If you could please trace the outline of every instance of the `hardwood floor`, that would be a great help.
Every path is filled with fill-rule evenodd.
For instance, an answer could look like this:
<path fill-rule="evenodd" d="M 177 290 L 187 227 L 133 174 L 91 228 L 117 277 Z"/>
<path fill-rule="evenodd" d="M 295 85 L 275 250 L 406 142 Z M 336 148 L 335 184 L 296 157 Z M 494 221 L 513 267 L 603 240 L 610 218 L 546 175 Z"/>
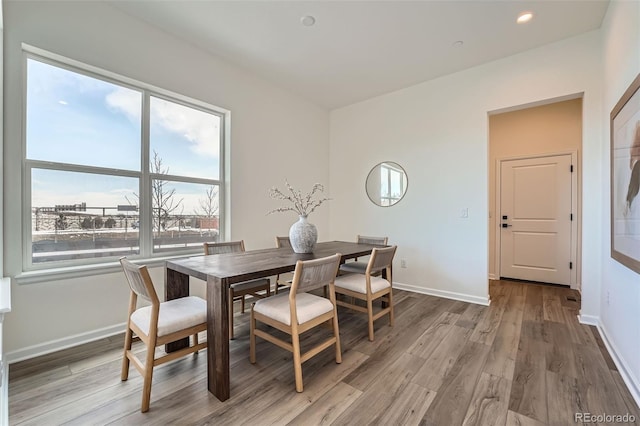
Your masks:
<path fill-rule="evenodd" d="M 640 411 L 622 381 L 595 328 L 579 324 L 576 317 L 580 302 L 578 293 L 565 288 L 497 280 L 490 285 L 492 304 L 488 307 L 395 290 L 396 326 L 390 328 L 385 318 L 375 322 L 375 342 L 368 342 L 366 316 L 339 309 L 343 363 L 335 365 L 334 350 L 327 350 L 303 364 L 304 393 L 296 394 L 291 353 L 258 339 L 256 365 L 249 364 L 248 314 L 236 314 L 236 340 L 231 341 L 231 399 L 223 403 L 206 391 L 206 354 L 185 357 L 155 369 L 149 413 L 140 413 L 142 378 L 133 368 L 128 381 L 120 382 L 122 335 L 15 364 L 10 365 L 9 402 L 10 424 L 39 425 L 68 424 L 141 424 L 364 425 L 574 425 L 574 413 L 622 415 L 630 413 L 640 422 Z M 310 345 L 324 337 L 315 334 L 304 337 L 302 345 Z"/>

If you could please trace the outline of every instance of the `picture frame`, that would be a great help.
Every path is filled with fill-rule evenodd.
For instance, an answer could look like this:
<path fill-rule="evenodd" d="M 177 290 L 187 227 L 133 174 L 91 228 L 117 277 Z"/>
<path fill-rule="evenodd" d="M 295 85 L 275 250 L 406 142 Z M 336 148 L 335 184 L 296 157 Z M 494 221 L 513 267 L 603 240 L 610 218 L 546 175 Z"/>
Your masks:
<path fill-rule="evenodd" d="M 611 161 L 610 165 L 611 181 L 611 257 L 640 275 L 640 73 L 634 80 L 611 111 L 610 120 L 610 129 Z"/>

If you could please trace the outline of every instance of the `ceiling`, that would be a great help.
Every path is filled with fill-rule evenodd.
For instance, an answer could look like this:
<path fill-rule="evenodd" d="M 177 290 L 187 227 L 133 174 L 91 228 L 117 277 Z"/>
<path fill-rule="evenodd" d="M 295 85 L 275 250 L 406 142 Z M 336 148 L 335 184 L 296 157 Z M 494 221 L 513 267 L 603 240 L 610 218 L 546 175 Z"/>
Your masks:
<path fill-rule="evenodd" d="M 110 3 L 122 11 L 158 27 L 215 55 L 244 68 L 325 108 L 332 109 L 353 103 L 599 28 L 608 6 L 608 1 L 595 0 L 545 1 L 502 0 L 498 1 L 294 1 L 202 1 L 175 0 L 155 1 L 117 0 Z M 533 21 L 523 25 L 515 23 L 517 15 L 525 9 L 535 14 Z M 301 17 L 312 15 L 317 22 L 312 26 L 303 26 Z M 462 46 L 455 46 L 456 41 L 463 41 Z"/>

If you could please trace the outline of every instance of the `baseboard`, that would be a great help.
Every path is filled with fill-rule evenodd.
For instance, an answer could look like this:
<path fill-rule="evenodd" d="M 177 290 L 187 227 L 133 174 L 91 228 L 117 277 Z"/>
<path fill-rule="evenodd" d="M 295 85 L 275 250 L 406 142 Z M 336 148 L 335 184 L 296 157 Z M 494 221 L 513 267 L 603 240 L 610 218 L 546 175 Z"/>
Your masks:
<path fill-rule="evenodd" d="M 637 405 L 640 407 L 640 382 L 630 369 L 624 359 L 619 356 L 617 348 L 609 339 L 606 330 L 600 322 L 597 326 L 598 331 L 621 376 Z"/>
<path fill-rule="evenodd" d="M 631 394 L 637 405 L 640 406 L 640 382 L 633 374 L 622 357 L 618 356 L 618 351 L 615 345 L 610 340 L 606 331 L 601 322 L 599 317 L 591 315 L 578 315 L 579 323 L 596 327 L 604 343 L 606 348 L 618 370 L 624 382 Z"/>
<path fill-rule="evenodd" d="M 498 276 L 495 274 L 491 273 L 488 276 L 490 281 L 491 280 L 499 280 L 499 276 Z"/>
<path fill-rule="evenodd" d="M 394 282 L 393 284 L 394 288 L 411 292 L 430 295 L 450 299 L 457 300 L 480 305 L 489 306 L 489 297 L 484 297 L 486 298 L 465 294 L 430 288 L 420 287 L 412 285 Z"/>
<path fill-rule="evenodd" d="M 591 315 L 578 315 L 578 319 L 581 324 L 589 325 L 598 327 L 599 325 L 599 317 Z"/>
<path fill-rule="evenodd" d="M 92 331 L 54 340 L 44 343 L 27 347 L 15 351 L 7 352 L 5 356 L 8 364 L 14 363 L 50 353 L 87 343 L 118 334 L 123 333 L 126 328 L 126 323 L 119 324 L 99 329 Z"/>

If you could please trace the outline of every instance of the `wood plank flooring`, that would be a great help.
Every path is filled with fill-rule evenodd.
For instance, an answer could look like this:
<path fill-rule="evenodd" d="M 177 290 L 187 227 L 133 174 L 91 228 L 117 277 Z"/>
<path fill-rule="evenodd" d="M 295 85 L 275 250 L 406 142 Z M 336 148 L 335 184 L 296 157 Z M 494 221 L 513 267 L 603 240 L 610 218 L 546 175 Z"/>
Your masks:
<path fill-rule="evenodd" d="M 248 363 L 248 314 L 236 313 L 236 340 L 231 341 L 231 399 L 222 403 L 206 391 L 206 354 L 191 355 L 155 369 L 149 413 L 139 413 L 142 387 L 141 376 L 132 368 L 128 381 L 120 382 L 122 335 L 11 365 L 9 388 L 9 420 L 12 425 L 102 424 L 135 425 L 191 424 L 196 425 L 458 425 L 574 425 L 574 412 L 617 415 L 632 414 L 640 425 L 640 413 L 594 328 L 577 323 L 580 295 L 571 289 L 502 280 L 490 283 L 492 305 L 487 307 L 396 290 L 396 325 L 390 328 L 385 317 L 375 323 L 375 342 L 368 342 L 365 315 L 339 310 L 343 363 L 337 365 L 330 349 L 303 364 L 304 393 L 295 393 L 292 355 L 258 338 L 256 365 Z M 324 338 L 326 330 L 304 336 L 303 347 Z M 133 347 L 144 350 L 139 342 Z"/>

